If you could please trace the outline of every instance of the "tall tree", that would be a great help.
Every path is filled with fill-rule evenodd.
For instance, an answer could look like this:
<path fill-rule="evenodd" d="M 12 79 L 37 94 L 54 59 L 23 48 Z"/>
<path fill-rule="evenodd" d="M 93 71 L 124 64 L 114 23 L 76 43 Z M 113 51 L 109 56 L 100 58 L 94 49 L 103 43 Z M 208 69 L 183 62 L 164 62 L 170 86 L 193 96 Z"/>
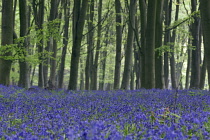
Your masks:
<path fill-rule="evenodd" d="M 175 55 L 175 51 L 174 47 L 176 36 L 176 30 L 175 28 L 172 32 L 172 36 L 170 38 L 170 50 L 171 48 L 170 56 L 171 54 L 170 58 L 170 62 L 171 78 L 172 88 L 175 89 L 177 88 L 177 83 L 176 70 L 176 66 Z M 175 22 L 178 21 L 179 11 L 179 5 L 180 1 L 178 0 L 176 0 L 177 6 L 176 4 L 175 18 Z"/>
<path fill-rule="evenodd" d="M 91 78 L 92 74 L 93 62 L 93 53 L 94 43 L 93 39 L 94 35 L 94 29 L 93 31 L 94 27 L 93 23 L 94 17 L 94 0 L 91 0 L 91 1 L 88 8 L 88 13 L 87 17 L 88 21 L 88 28 L 89 32 L 87 36 L 87 54 L 85 70 L 85 88 L 86 90 L 90 90 Z"/>
<path fill-rule="evenodd" d="M 145 88 L 149 89 L 154 88 L 155 88 L 155 50 L 155 33 L 156 13 L 156 9 L 157 1 L 152 0 L 148 0 L 147 18 L 147 23 L 146 36 L 146 40 L 145 57 Z"/>
<path fill-rule="evenodd" d="M 5 46 L 13 44 L 13 0 L 2 0 L 2 19 L 1 30 L 2 28 L 1 43 L 2 47 Z M 0 84 L 7 85 L 11 84 L 10 83 L 10 73 L 12 61 L 11 60 L 7 60 L 7 56 L 11 56 L 11 51 L 7 52 L 6 52 L 0 56 Z"/>
<path fill-rule="evenodd" d="M 190 88 L 199 88 L 200 80 L 200 63 L 201 59 L 200 52 L 201 51 L 200 48 L 200 34 L 199 36 L 200 32 L 200 27 L 201 29 L 200 23 L 200 19 L 197 14 L 194 14 L 193 19 L 194 19 L 194 23 L 193 21 L 191 28 L 192 40 L 192 46 L 193 46 L 196 48 L 192 50 L 192 56 L 191 75 Z M 197 0 L 191 0 L 191 7 L 192 7 L 191 9 L 192 13 L 196 12 L 197 10 Z"/>
<path fill-rule="evenodd" d="M 208 85 L 210 85 L 210 39 L 209 41 L 210 35 L 210 28 L 209 24 L 210 20 L 210 1 L 208 0 L 200 0 L 200 5 L 201 17 L 202 29 L 204 44 L 204 53 L 206 61 L 207 66 L 208 78 Z"/>
<path fill-rule="evenodd" d="M 57 61 L 56 63 L 57 53 L 57 40 L 55 36 L 55 35 L 52 34 L 54 33 L 51 33 L 53 37 L 52 38 L 53 40 L 52 44 L 52 48 L 51 46 L 53 54 L 52 55 L 52 59 L 50 61 L 50 73 L 49 82 L 50 80 L 55 87 L 56 83 L 55 85 L 56 79 L 56 69 Z M 49 21 L 51 21 L 52 23 L 53 20 L 61 18 L 61 16 L 59 17 L 58 9 L 60 2 L 60 0 L 51 0 L 51 5 L 50 16 Z M 60 24 L 58 23 L 54 23 L 53 26 L 54 27 L 56 28 L 54 29 L 56 34 L 59 33 L 59 28 Z"/>
<path fill-rule="evenodd" d="M 116 49 L 115 64 L 114 81 L 114 89 L 119 89 L 120 87 L 120 80 L 121 64 L 121 52 L 122 46 L 121 48 L 122 44 L 122 21 L 121 8 L 121 4 L 120 0 L 115 0 L 115 4 L 116 20 L 115 18 L 116 24 Z"/>
<path fill-rule="evenodd" d="M 93 70 L 91 80 L 91 89 L 93 90 L 97 90 L 98 76 L 98 63 L 100 51 L 101 43 L 101 37 L 102 23 L 100 22 L 102 17 L 102 0 L 99 0 L 98 15 L 98 23 L 97 38 L 96 50 L 95 57 L 93 66 Z"/>
<path fill-rule="evenodd" d="M 69 25 L 70 19 L 69 21 L 70 15 L 70 1 L 68 0 L 62 0 L 62 5 L 64 9 L 64 23 L 65 21 L 64 26 L 63 41 L 63 43 L 64 45 L 62 49 L 61 62 L 58 74 L 59 75 L 58 78 L 59 76 L 58 81 L 58 88 L 62 88 L 63 87 L 64 71 L 65 65 L 66 55 L 68 42 L 69 36 Z"/>
<path fill-rule="evenodd" d="M 78 71 L 79 62 L 81 46 L 82 36 L 85 20 L 87 9 L 88 4 L 88 0 L 74 0 L 73 17 L 73 43 L 72 50 L 71 61 L 70 72 L 70 76 L 68 88 L 69 90 L 73 90 L 77 89 Z"/>
<path fill-rule="evenodd" d="M 171 17 L 172 5 L 172 1 L 170 0 L 165 0 L 164 3 L 165 21 L 164 19 L 165 22 L 164 23 L 166 27 L 165 28 L 166 31 L 164 35 L 164 45 L 168 45 L 168 42 L 170 42 L 170 30 L 167 30 L 167 29 L 170 25 L 171 21 Z M 169 57 L 168 52 L 165 52 L 164 55 L 164 76 L 165 88 L 168 88 L 169 84 Z"/>
<path fill-rule="evenodd" d="M 43 30 L 44 16 L 45 0 L 37 0 L 39 1 L 34 0 L 32 1 L 33 13 L 34 15 L 36 28 L 37 34 L 41 39 L 40 39 L 38 43 L 37 41 L 37 45 L 39 56 L 39 68 L 38 73 L 39 71 L 38 82 L 38 86 L 40 87 L 44 87 L 44 83 L 43 66 L 43 56 L 42 58 L 43 54 Z M 41 34 L 38 34 L 39 33 Z"/>
<path fill-rule="evenodd" d="M 146 51 L 145 53 L 146 43 L 146 35 L 147 19 L 147 8 L 146 1 L 144 0 L 139 0 L 140 13 L 141 31 L 141 46 L 142 52 L 140 60 L 140 67 L 141 77 L 140 75 L 141 79 L 140 78 L 141 82 L 141 86 L 144 87 L 145 87 L 145 64 L 146 66 L 145 62 L 146 54 L 145 55 Z"/>
<path fill-rule="evenodd" d="M 127 7 L 129 7 L 129 14 L 128 29 L 127 42 L 125 56 L 125 60 L 123 76 L 122 82 L 121 89 L 129 89 L 130 80 L 130 76 L 132 67 L 131 65 L 132 65 L 133 48 L 134 36 L 134 30 L 133 30 L 135 27 L 135 20 L 136 6 L 137 0 L 130 0 L 130 6 Z M 126 4 L 128 5 L 128 3 Z"/>
<path fill-rule="evenodd" d="M 155 47 L 156 49 L 162 46 L 163 27 L 162 24 L 163 26 L 163 8 L 164 0 L 160 0 L 157 2 L 156 17 L 156 24 L 155 41 Z M 155 53 L 155 86 L 156 84 L 155 88 L 158 88 L 163 89 L 165 85 L 164 86 L 163 71 L 163 61 L 162 54 L 158 54 L 160 53 L 157 51 Z"/>
<path fill-rule="evenodd" d="M 26 62 L 25 58 L 27 56 L 29 44 L 28 43 L 28 36 L 27 38 L 28 29 L 28 13 L 29 15 L 28 10 L 27 1 L 25 0 L 19 0 L 20 22 L 20 37 L 23 37 L 24 39 L 23 43 L 21 43 L 20 47 L 22 55 L 25 57 L 19 60 L 20 69 L 19 76 L 19 83 L 18 85 L 22 87 L 28 88 L 30 84 L 29 75 L 29 67 L 28 62 Z"/>

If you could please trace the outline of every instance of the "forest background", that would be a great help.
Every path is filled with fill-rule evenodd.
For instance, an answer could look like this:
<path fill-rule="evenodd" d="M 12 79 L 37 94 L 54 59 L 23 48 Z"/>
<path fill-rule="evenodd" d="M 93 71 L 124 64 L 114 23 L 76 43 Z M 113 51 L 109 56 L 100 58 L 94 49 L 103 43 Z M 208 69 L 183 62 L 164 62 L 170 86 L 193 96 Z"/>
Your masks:
<path fill-rule="evenodd" d="M 21 87 L 28 88 L 36 85 L 42 88 L 53 85 L 57 88 L 65 88 L 71 90 L 92 90 L 135 89 L 144 88 L 148 89 L 155 88 L 165 89 L 172 88 L 187 89 L 191 88 L 202 89 L 209 87 L 210 73 L 210 4 L 210 0 L 103 0 L 0 0 L 1 20 L 0 73 L 0 84 L 7 85 L 17 85 Z"/>

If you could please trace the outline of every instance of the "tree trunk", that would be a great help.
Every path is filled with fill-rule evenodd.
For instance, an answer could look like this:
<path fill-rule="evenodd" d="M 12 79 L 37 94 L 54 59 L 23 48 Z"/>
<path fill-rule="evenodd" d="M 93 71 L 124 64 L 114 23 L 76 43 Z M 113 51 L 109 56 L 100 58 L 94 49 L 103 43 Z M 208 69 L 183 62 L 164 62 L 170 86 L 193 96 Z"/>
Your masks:
<path fill-rule="evenodd" d="M 199 37 L 200 27 L 201 29 L 200 25 L 200 21 L 199 17 L 196 16 L 198 15 L 194 15 L 193 20 L 194 18 L 194 22 L 192 24 L 191 29 L 192 39 L 193 37 L 192 42 L 192 46 L 193 46 L 196 48 L 192 50 L 192 60 L 191 77 L 190 88 L 199 88 L 200 80 L 200 44 L 199 42 L 200 38 Z M 197 11 L 197 0 L 191 0 L 192 12 L 192 13 L 196 11 Z"/>
<path fill-rule="evenodd" d="M 172 33 L 172 36 L 170 42 L 171 46 L 170 44 L 171 51 L 170 56 L 171 54 L 170 59 L 170 63 L 171 77 L 172 89 L 176 89 L 177 87 L 177 82 L 176 71 L 177 73 L 176 68 L 175 53 L 174 47 L 175 43 L 176 35 L 176 30 L 174 29 Z M 177 0 L 176 3 L 177 3 L 176 7 L 175 18 L 175 22 L 178 21 L 179 11 L 179 2 L 180 4 L 179 0 Z"/>
<path fill-rule="evenodd" d="M 93 39 L 94 35 L 94 29 L 93 31 L 94 26 L 93 24 L 94 20 L 93 22 L 94 16 L 94 0 L 91 0 L 91 3 L 89 4 L 88 13 L 89 13 L 88 16 L 88 30 L 90 31 L 88 35 L 87 36 L 87 45 L 88 43 L 87 50 L 87 56 L 86 60 L 85 73 L 85 88 L 86 90 L 90 90 L 90 86 L 92 73 L 93 63 L 93 53 L 94 43 Z"/>
<path fill-rule="evenodd" d="M 207 67 L 205 55 L 204 54 L 203 64 L 201 68 L 200 79 L 200 83 L 199 87 L 200 89 L 204 89 L 205 85 L 206 73 L 206 69 Z"/>
<path fill-rule="evenodd" d="M 172 1 L 166 0 L 165 1 L 164 5 L 165 17 L 165 23 L 164 23 L 166 27 L 165 28 L 166 31 L 169 26 L 170 26 L 171 20 L 171 13 Z M 169 86 L 169 57 L 168 52 L 165 52 L 164 55 L 164 74 L 165 88 L 167 89 Z M 169 30 L 165 32 L 164 39 L 164 45 L 168 45 L 168 42 L 170 42 L 170 32 Z"/>
<path fill-rule="evenodd" d="M 67 0 L 64 3 L 62 0 L 63 4 L 62 2 L 64 9 L 64 21 L 65 19 L 63 38 L 63 43 L 64 45 L 62 49 L 61 61 L 59 73 L 58 88 L 63 88 L 63 84 L 64 74 L 65 65 L 66 55 L 68 42 L 69 36 L 69 23 L 70 19 L 69 21 L 70 15 L 70 2 L 71 1 Z"/>
<path fill-rule="evenodd" d="M 97 90 L 98 78 L 98 63 L 100 51 L 101 43 L 101 33 L 102 25 L 100 21 L 101 21 L 102 13 L 102 0 L 99 0 L 98 16 L 98 21 L 99 25 L 98 23 L 97 39 L 97 43 L 95 57 L 93 66 L 93 70 L 91 80 L 91 90 Z"/>
<path fill-rule="evenodd" d="M 40 34 L 38 34 L 42 39 L 38 42 L 37 41 L 37 45 L 39 56 L 39 62 L 40 60 L 39 64 L 38 77 L 38 86 L 42 88 L 44 87 L 44 83 L 43 66 L 43 37 L 43 33 L 42 28 L 43 30 L 44 16 L 45 0 L 39 0 L 39 4 L 37 5 L 35 0 L 33 0 L 32 3 L 33 10 L 35 21 L 35 23 L 37 27 L 36 26 L 36 31 L 40 31 Z"/>
<path fill-rule="evenodd" d="M 87 0 L 83 0 L 81 4 L 81 0 L 74 0 L 73 18 L 73 43 L 72 50 L 71 61 L 70 72 L 70 76 L 68 88 L 70 90 L 75 90 L 77 89 L 78 71 L 79 70 L 78 68 L 79 64 L 80 52 L 82 37 L 83 30 L 85 21 L 86 14 L 88 2 Z"/>
<path fill-rule="evenodd" d="M 141 29 L 141 45 L 142 53 L 140 57 L 141 57 L 140 60 L 140 67 L 141 77 L 140 75 L 141 79 L 141 87 L 145 87 L 146 83 L 145 82 L 145 68 L 146 64 L 145 62 L 146 54 L 145 56 L 146 51 L 145 53 L 146 43 L 146 36 L 147 20 L 147 8 L 145 0 L 139 0 L 140 9 L 140 13 Z"/>
<path fill-rule="evenodd" d="M 147 20 L 146 38 L 145 58 L 145 88 L 148 89 L 155 88 L 155 50 L 155 33 L 156 13 L 156 9 L 157 1 L 152 0 L 148 0 Z"/>
<path fill-rule="evenodd" d="M 83 90 L 84 90 L 85 86 L 84 85 L 84 70 L 82 61 L 84 60 L 80 59 L 80 88 L 78 89 Z"/>
<path fill-rule="evenodd" d="M 132 66 L 131 67 L 132 63 L 133 49 L 134 36 L 134 32 L 133 28 L 135 28 L 135 18 L 136 8 L 136 4 L 137 0 L 130 0 L 129 15 L 128 31 L 127 40 L 127 44 L 125 53 L 125 57 L 124 70 L 122 82 L 121 89 L 129 89 L 130 79 L 131 70 Z"/>
<path fill-rule="evenodd" d="M 4 46 L 13 44 L 13 0 L 2 0 L 2 26 L 1 45 Z M 0 84 L 7 85 L 11 84 L 10 83 L 10 73 L 12 61 L 4 59 L 5 58 L 8 56 L 9 56 L 13 55 L 11 53 L 13 52 L 7 52 L 0 56 Z"/>
<path fill-rule="evenodd" d="M 23 43 L 20 44 L 20 49 L 22 50 L 21 52 L 24 57 L 23 59 L 19 60 L 19 64 L 20 70 L 19 80 L 18 84 L 20 87 L 29 88 L 30 84 L 29 75 L 29 67 L 28 63 L 25 58 L 27 55 L 29 45 L 28 42 L 28 37 L 25 36 L 27 36 L 28 28 L 28 10 L 27 1 L 25 0 L 21 0 L 19 1 L 20 23 L 20 37 L 24 37 L 25 38 Z"/>
<path fill-rule="evenodd" d="M 191 50 L 188 45 L 188 54 L 187 65 L 186 76 L 185 89 L 189 89 L 189 80 L 190 76 L 191 62 L 191 55 L 192 55 Z M 190 44 L 190 39 L 188 39 L 188 44 Z"/>
<path fill-rule="evenodd" d="M 120 0 L 115 0 L 115 5 L 116 17 L 115 21 L 116 19 L 116 50 L 115 65 L 114 82 L 114 89 L 119 89 L 120 87 L 120 80 L 121 64 L 121 52 L 122 46 L 121 48 L 122 44 L 122 25 L 121 27 L 122 22 L 121 9 L 121 4 Z"/>
<path fill-rule="evenodd" d="M 210 36 L 210 28 L 209 24 L 210 20 L 210 1 L 208 0 L 200 0 L 200 8 L 201 14 L 202 30 L 204 42 L 204 52 L 206 59 L 207 68 L 208 76 L 208 85 L 210 85 L 210 38 L 209 40 Z M 209 87 L 210 89 L 210 86 Z"/>
<path fill-rule="evenodd" d="M 106 71 L 106 67 L 107 53 L 107 47 L 106 47 L 105 47 L 101 53 L 101 71 L 102 75 L 100 76 L 99 83 L 99 90 L 104 90 L 105 79 Z M 110 25 L 108 24 L 106 29 L 106 33 L 105 36 L 106 40 L 104 41 L 105 45 L 106 46 L 108 46 L 109 40 L 109 35 L 108 37 L 109 33 L 109 27 Z"/>
<path fill-rule="evenodd" d="M 163 6 L 164 2 L 163 0 L 159 0 L 157 3 L 156 19 L 156 23 L 155 40 L 155 47 L 156 49 L 162 46 L 162 38 L 163 28 L 162 23 L 163 25 L 163 18 L 162 20 L 163 14 L 162 16 L 163 12 Z M 165 87 L 164 83 L 163 74 L 163 62 L 162 53 L 161 55 L 159 51 L 156 51 L 155 54 L 155 84 L 156 84 L 155 88 L 163 89 Z"/>

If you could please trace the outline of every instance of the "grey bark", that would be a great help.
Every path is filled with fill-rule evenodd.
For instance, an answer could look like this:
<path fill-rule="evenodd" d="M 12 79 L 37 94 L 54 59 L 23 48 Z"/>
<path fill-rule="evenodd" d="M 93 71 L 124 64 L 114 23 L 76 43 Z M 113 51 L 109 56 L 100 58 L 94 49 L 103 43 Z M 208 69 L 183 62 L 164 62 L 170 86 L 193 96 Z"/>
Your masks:
<path fill-rule="evenodd" d="M 70 72 L 70 76 L 68 88 L 70 90 L 75 90 L 77 89 L 78 77 L 78 73 L 79 69 L 78 68 L 79 64 L 80 52 L 82 37 L 83 30 L 84 26 L 87 9 L 88 1 L 86 0 L 80 1 L 82 0 L 74 0 L 73 18 L 73 41 L 72 52 L 71 59 Z"/>
<path fill-rule="evenodd" d="M 27 1 L 25 0 L 19 0 L 19 4 L 20 20 L 20 37 L 24 37 L 25 38 L 23 43 L 20 46 L 21 52 L 22 54 L 20 55 L 24 56 L 24 58 L 20 60 L 19 61 L 20 72 L 19 73 L 19 84 L 18 84 L 20 87 L 29 88 L 30 84 L 29 75 L 29 67 L 28 63 L 25 58 L 26 56 L 27 58 L 28 49 L 29 47 L 27 34 L 28 30 L 28 13 L 29 15 L 28 10 Z"/>
<path fill-rule="evenodd" d="M 1 34 L 1 44 L 2 46 L 9 45 L 13 44 L 13 0 L 2 0 L 2 19 Z M 0 84 L 7 85 L 11 84 L 10 83 L 10 73 L 12 61 L 11 60 L 7 60 L 3 58 L 0 58 Z M 12 55 L 11 52 L 7 52 L 0 56 L 3 57 L 10 56 Z"/>
<path fill-rule="evenodd" d="M 90 90 L 91 78 L 92 74 L 93 62 L 93 53 L 94 43 L 93 39 L 94 35 L 94 29 L 93 31 L 94 26 L 93 24 L 94 20 L 93 22 L 94 16 L 94 0 L 91 0 L 91 3 L 89 4 L 88 13 L 90 13 L 86 16 L 88 16 L 88 30 L 90 31 L 88 35 L 87 36 L 87 45 L 88 43 L 87 50 L 87 54 L 85 70 L 85 88 L 86 90 Z"/>
<path fill-rule="evenodd" d="M 156 18 L 156 24 L 155 41 L 155 48 L 157 49 L 162 46 L 163 27 L 162 24 L 163 26 L 163 6 L 164 2 L 163 0 L 159 0 L 157 3 Z M 161 52 L 156 51 L 155 54 L 155 88 L 163 89 L 165 87 L 163 75 L 163 59 L 162 54 L 159 53 Z"/>
<path fill-rule="evenodd" d="M 148 1 L 147 19 L 146 40 L 145 57 L 145 88 L 148 89 L 155 88 L 155 50 L 154 52 L 155 46 L 155 32 L 156 14 L 156 7 L 157 1 L 149 0 Z"/>
<path fill-rule="evenodd" d="M 59 74 L 58 84 L 58 88 L 63 88 L 64 76 L 65 63 L 66 57 L 67 48 L 69 36 L 69 25 L 70 19 L 69 21 L 70 15 L 70 2 L 69 0 L 65 0 L 65 2 L 62 1 L 62 4 L 64 8 L 64 21 L 65 19 L 63 38 L 63 43 L 64 45 L 62 49 L 61 62 L 58 74 Z"/>
<path fill-rule="evenodd" d="M 102 0 L 99 0 L 98 16 L 98 22 L 100 22 L 98 25 L 97 36 L 97 43 L 95 57 L 93 66 L 93 70 L 91 78 L 91 90 L 97 90 L 98 86 L 98 63 L 100 51 L 101 43 L 101 37 L 102 23 L 100 21 L 101 21 L 102 13 Z"/>
<path fill-rule="evenodd" d="M 127 38 L 127 43 L 125 55 L 125 60 L 123 76 L 122 80 L 121 89 L 129 89 L 130 79 L 131 70 L 133 51 L 134 34 L 133 28 L 135 28 L 135 20 L 136 4 L 137 0 L 130 0 L 129 13 L 128 33 Z"/>
<path fill-rule="evenodd" d="M 114 89 L 119 89 L 120 87 L 120 80 L 121 64 L 121 52 L 122 46 L 121 48 L 122 44 L 122 24 L 121 26 L 122 22 L 121 9 L 121 4 L 120 0 L 115 0 L 115 7 L 116 15 L 115 19 L 116 23 L 116 50 L 115 65 L 114 82 Z"/>
<path fill-rule="evenodd" d="M 204 54 L 206 58 L 207 69 L 208 75 L 208 85 L 210 85 L 210 38 L 209 40 L 210 36 L 210 28 L 209 24 L 210 20 L 210 1 L 208 0 L 200 0 L 200 5 L 201 17 L 202 29 L 204 44 Z"/>
<path fill-rule="evenodd" d="M 201 62 L 200 54 L 201 50 L 200 52 L 200 38 L 199 33 L 200 35 L 200 30 L 201 26 L 200 25 L 200 21 L 199 17 L 196 16 L 198 15 L 194 15 L 193 20 L 194 18 L 194 22 L 192 23 L 191 30 L 192 38 L 193 36 L 192 42 L 192 46 L 193 46 L 196 48 L 192 50 L 192 62 L 191 75 L 190 88 L 199 88 L 200 80 L 200 60 Z M 197 11 L 197 0 L 191 0 L 192 12 L 192 13 L 196 11 Z"/>
<path fill-rule="evenodd" d="M 37 34 L 40 35 L 42 39 L 38 42 L 37 41 L 37 45 L 39 56 L 39 62 L 40 60 L 39 64 L 38 77 L 38 86 L 43 88 L 44 86 L 44 82 L 43 65 L 43 40 L 42 35 L 43 37 L 43 33 L 42 28 L 43 30 L 44 16 L 45 0 L 40 0 L 38 1 L 38 5 L 36 4 L 36 0 L 33 0 L 32 2 L 33 12 L 35 20 L 36 28 L 37 32 L 39 29 L 40 33 L 41 34 Z"/>
<path fill-rule="evenodd" d="M 145 65 L 146 67 L 145 61 L 145 57 L 147 56 L 145 56 L 146 40 L 146 36 L 147 20 L 147 8 L 146 1 L 144 0 L 139 0 L 140 10 L 140 14 L 141 30 L 141 45 L 142 53 L 140 57 L 141 57 L 140 60 L 140 67 L 141 77 L 140 75 L 141 79 L 141 87 L 145 87 Z"/>
<path fill-rule="evenodd" d="M 177 82 L 176 71 L 177 73 L 176 66 L 175 55 L 174 50 L 175 52 L 174 47 L 176 36 L 176 32 L 175 28 L 172 32 L 171 40 L 170 41 L 171 45 L 170 46 L 171 49 L 170 56 L 171 54 L 170 59 L 170 63 L 171 77 L 172 89 L 176 89 L 177 87 Z M 175 21 L 178 21 L 179 12 L 179 2 L 180 4 L 179 0 L 176 0 L 176 1 L 178 4 L 176 6 L 175 17 Z"/>

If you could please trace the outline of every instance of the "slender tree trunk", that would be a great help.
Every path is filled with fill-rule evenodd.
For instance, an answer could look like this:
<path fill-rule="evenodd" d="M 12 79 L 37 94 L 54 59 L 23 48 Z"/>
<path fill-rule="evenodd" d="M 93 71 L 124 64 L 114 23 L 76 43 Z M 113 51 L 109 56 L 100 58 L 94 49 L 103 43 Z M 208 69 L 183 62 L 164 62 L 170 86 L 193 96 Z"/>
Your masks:
<path fill-rule="evenodd" d="M 33 12 L 35 20 L 35 23 L 37 27 L 36 26 L 36 31 L 40 31 L 40 32 L 39 36 L 40 35 L 42 39 L 37 43 L 37 46 L 39 55 L 39 59 L 40 63 L 39 62 L 38 78 L 38 86 L 40 87 L 44 87 L 44 83 L 43 66 L 43 40 L 42 35 L 43 37 L 43 33 L 42 28 L 43 30 L 44 16 L 45 0 L 39 0 L 39 4 L 37 5 L 35 0 L 32 1 Z"/>
<path fill-rule="evenodd" d="M 128 30 L 127 43 L 125 55 L 125 59 L 124 70 L 122 82 L 121 89 L 129 89 L 130 79 L 132 61 L 133 57 L 132 59 L 133 50 L 134 34 L 133 28 L 135 28 L 135 20 L 136 4 L 137 0 L 130 0 L 129 15 L 129 21 L 128 26 L 129 26 Z"/>
<path fill-rule="evenodd" d="M 148 89 L 155 88 L 155 50 L 155 33 L 156 9 L 157 1 L 152 0 L 148 0 L 147 20 L 146 38 L 145 59 L 145 88 Z"/>
<path fill-rule="evenodd" d="M 163 23 L 163 18 L 162 20 L 163 14 L 163 6 L 164 2 L 163 0 L 159 0 L 157 3 L 156 20 L 156 24 L 155 41 L 155 47 L 156 49 L 162 46 L 162 39 L 163 33 L 162 35 L 163 31 L 163 27 L 162 25 Z M 160 54 L 157 50 L 155 53 L 155 84 L 156 84 L 155 88 L 158 88 L 163 89 L 165 86 L 164 87 L 163 71 L 163 61 L 162 54 Z"/>
<path fill-rule="evenodd" d="M 192 38 L 193 36 L 192 42 L 192 46 L 193 46 L 196 48 L 192 50 L 192 60 L 191 77 L 190 88 L 199 88 L 200 76 L 200 46 L 199 42 L 200 38 L 199 34 L 201 26 L 200 28 L 200 21 L 199 16 L 198 18 L 196 14 L 193 18 L 194 18 L 194 22 L 192 23 L 191 30 Z M 192 12 L 193 14 L 193 12 L 197 11 L 197 0 L 191 0 Z"/>
<path fill-rule="evenodd" d="M 65 22 L 64 27 L 63 42 L 64 45 L 62 49 L 62 54 L 60 68 L 59 73 L 58 88 L 63 88 L 63 84 L 64 74 L 65 65 L 66 55 L 68 42 L 69 36 L 69 23 L 70 19 L 69 21 L 70 15 L 70 2 L 69 0 L 65 0 L 65 2 L 61 1 L 64 3 L 62 3 L 64 8 L 64 18 Z"/>
<path fill-rule="evenodd" d="M 101 34 L 102 24 L 100 23 L 98 24 L 97 39 L 97 43 L 95 57 L 94 61 L 93 70 L 91 82 L 91 89 L 93 90 L 97 90 L 98 78 L 98 63 L 100 51 L 101 43 Z M 102 21 L 101 20 L 102 14 L 102 0 L 99 0 L 98 16 L 98 22 Z"/>
<path fill-rule="evenodd" d="M 120 80 L 121 64 L 121 52 L 122 46 L 121 48 L 122 44 L 122 25 L 121 27 L 122 22 L 121 9 L 121 4 L 120 0 L 115 0 L 115 5 L 116 17 L 115 21 L 116 19 L 116 50 L 115 65 L 114 82 L 114 89 L 119 89 L 120 87 Z"/>
<path fill-rule="evenodd" d="M 207 67 L 205 55 L 204 54 L 203 64 L 201 68 L 200 79 L 200 83 L 199 87 L 200 89 L 204 89 L 206 76 L 206 71 Z"/>
<path fill-rule="evenodd" d="M 135 88 L 138 89 L 140 88 L 141 84 L 140 73 L 141 75 L 140 67 L 141 69 L 140 63 L 141 57 L 140 59 L 141 54 L 141 50 L 140 49 L 142 48 L 136 48 L 138 47 L 136 43 L 133 44 L 134 48 L 134 53 L 133 51 L 134 59 L 134 67 L 133 67 L 135 75 L 136 75 L 135 84 Z M 135 19 L 135 26 L 136 32 L 139 33 L 138 27 L 139 29 L 139 23 L 140 21 L 137 16 Z M 137 34 L 136 38 L 135 37 L 135 42 L 137 42 L 136 39 L 138 39 L 139 37 L 139 35 Z"/>
<path fill-rule="evenodd" d="M 166 27 L 165 28 L 166 31 L 168 26 L 169 28 L 171 21 L 171 12 L 172 2 L 171 0 L 169 1 L 170 0 L 165 0 L 164 3 L 165 19 L 165 23 L 164 23 Z M 164 55 L 164 74 L 165 88 L 167 89 L 169 86 L 169 57 L 168 52 L 165 52 Z M 170 32 L 169 30 L 165 32 L 164 39 L 164 45 L 168 45 L 168 42 L 170 42 Z"/>
<path fill-rule="evenodd" d="M 132 65 L 132 68 L 130 76 L 131 77 L 130 84 L 130 90 L 134 90 L 135 89 L 134 82 L 134 67 Z"/>
<path fill-rule="evenodd" d="M 145 70 L 146 62 L 145 64 L 146 52 L 145 53 L 146 45 L 146 36 L 147 20 L 147 11 L 146 13 L 147 9 L 146 2 L 145 0 L 139 0 L 140 10 L 141 31 L 141 44 L 142 52 L 140 60 L 140 64 L 141 80 L 141 87 L 145 87 L 146 84 L 145 79 Z"/>
<path fill-rule="evenodd" d="M 99 80 L 99 90 L 104 90 L 105 79 L 106 71 L 106 67 L 107 53 L 107 48 L 105 47 L 101 53 L 101 71 L 102 75 L 100 76 L 101 78 Z M 109 26 L 110 26 L 108 23 L 106 32 L 105 36 L 106 40 L 103 42 L 105 42 L 105 46 L 108 46 L 109 41 L 108 37 L 109 38 L 108 34 L 109 36 Z"/>
<path fill-rule="evenodd" d="M 93 53 L 94 43 L 93 39 L 94 35 L 94 29 L 93 31 L 94 26 L 93 24 L 94 20 L 93 22 L 94 16 L 94 0 L 91 0 L 91 3 L 89 4 L 88 13 L 89 13 L 88 16 L 88 30 L 90 31 L 88 35 L 87 36 L 87 45 L 88 43 L 87 50 L 87 56 L 86 60 L 85 73 L 85 88 L 86 90 L 90 90 L 91 78 L 92 74 L 93 62 Z"/>
<path fill-rule="evenodd" d="M 204 44 L 204 53 L 206 61 L 207 66 L 208 78 L 208 85 L 210 85 L 210 38 L 209 40 L 210 36 L 210 28 L 209 24 L 210 20 L 210 1 L 208 0 L 200 0 L 200 7 L 201 15 L 202 29 Z M 209 87 L 210 89 L 210 86 Z"/>
<path fill-rule="evenodd" d="M 80 50 L 81 46 L 82 36 L 85 20 L 87 8 L 88 2 L 87 0 L 83 0 L 81 4 L 81 0 L 74 0 L 73 18 L 73 43 L 72 50 L 71 61 L 70 72 L 70 76 L 68 88 L 70 90 L 75 90 L 77 89 L 78 77 L 78 70 L 80 54 Z"/>
<path fill-rule="evenodd" d="M 83 90 L 84 90 L 85 87 L 84 82 L 84 73 L 83 62 L 82 64 L 83 61 L 80 57 L 80 88 L 78 89 Z"/>
<path fill-rule="evenodd" d="M 2 17 L 1 32 L 2 30 L 1 39 L 1 47 L 4 46 L 13 44 L 13 0 L 2 0 Z M 0 56 L 0 84 L 7 85 L 11 84 L 10 83 L 10 73 L 12 61 L 4 59 L 4 57 L 11 56 L 12 54 L 12 52 L 7 52 Z"/>
<path fill-rule="evenodd" d="M 170 59 L 170 63 L 171 77 L 172 89 L 176 89 L 177 87 L 177 83 L 176 70 L 176 66 L 175 55 L 174 50 L 175 52 L 174 47 L 176 36 L 176 30 L 173 30 L 172 35 L 170 42 L 171 43 L 170 48 L 171 46 L 171 51 L 170 56 L 171 54 Z M 179 2 L 180 4 L 179 0 L 176 0 L 177 5 L 176 5 L 175 20 L 176 21 L 178 21 L 179 11 Z"/>
<path fill-rule="evenodd" d="M 185 89 L 189 89 L 189 80 L 190 76 L 191 62 L 191 55 L 192 55 L 191 50 L 188 45 L 188 54 L 187 65 L 186 76 Z M 188 39 L 188 44 L 190 44 L 190 39 Z"/>
<path fill-rule="evenodd" d="M 19 0 L 20 19 L 20 37 L 25 37 L 24 42 L 19 45 L 21 50 L 22 50 L 21 53 L 22 53 L 21 55 L 25 57 L 19 61 L 20 71 L 19 80 L 19 84 L 18 84 L 20 87 L 29 88 L 30 84 L 29 75 L 29 67 L 28 63 L 25 58 L 27 55 L 29 45 L 28 42 L 28 37 L 25 36 L 27 36 L 28 28 L 28 8 L 26 0 Z"/>

